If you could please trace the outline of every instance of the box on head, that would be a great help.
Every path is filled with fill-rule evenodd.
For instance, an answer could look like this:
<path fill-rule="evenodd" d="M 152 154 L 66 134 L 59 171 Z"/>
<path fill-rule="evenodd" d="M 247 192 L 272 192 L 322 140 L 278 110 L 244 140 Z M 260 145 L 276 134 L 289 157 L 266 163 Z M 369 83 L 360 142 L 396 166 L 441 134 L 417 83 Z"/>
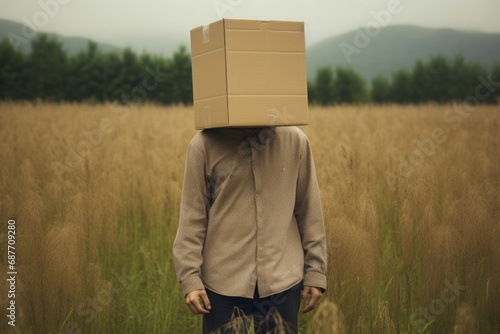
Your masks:
<path fill-rule="evenodd" d="M 191 48 L 194 110 L 195 114 L 195 128 L 200 129 L 220 127 L 258 127 L 308 124 L 308 107 L 304 22 L 224 19 L 191 30 Z"/>

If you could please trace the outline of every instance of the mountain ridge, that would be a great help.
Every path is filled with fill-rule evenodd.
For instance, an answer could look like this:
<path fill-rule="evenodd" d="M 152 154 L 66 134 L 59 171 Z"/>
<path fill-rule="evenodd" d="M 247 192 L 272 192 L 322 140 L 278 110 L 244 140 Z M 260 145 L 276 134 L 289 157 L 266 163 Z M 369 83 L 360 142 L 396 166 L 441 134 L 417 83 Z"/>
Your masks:
<path fill-rule="evenodd" d="M 367 82 L 376 75 L 382 75 L 388 77 L 396 70 L 403 68 L 411 69 L 417 60 L 427 60 L 430 56 L 441 55 L 450 59 L 462 53 L 466 61 L 473 61 L 489 67 L 496 61 L 500 61 L 500 34 L 465 31 L 446 28 L 436 29 L 410 25 L 391 25 L 380 29 L 378 36 L 370 37 L 362 28 L 336 36 L 332 36 L 310 46 L 307 50 L 308 77 L 313 78 L 317 69 L 324 66 L 336 67 L 341 66 L 354 68 Z"/>
<path fill-rule="evenodd" d="M 166 37 L 156 36 L 138 37 L 130 39 L 130 37 L 124 37 L 116 38 L 113 43 L 79 36 L 66 36 L 41 30 L 36 33 L 43 33 L 61 42 L 65 51 L 70 55 L 72 55 L 86 49 L 89 41 L 97 43 L 99 52 L 120 52 L 127 47 L 140 54 L 145 52 L 156 55 L 165 56 L 169 56 L 183 44 L 180 40 L 170 36 Z M 29 53 L 31 50 L 30 40 L 35 36 L 26 36 L 27 31 L 23 31 L 23 23 L 0 18 L 0 41 L 10 37 L 11 43 L 24 53 Z M 31 34 L 31 31 L 27 33 Z"/>
<path fill-rule="evenodd" d="M 11 43 L 23 53 L 29 53 L 31 50 L 31 40 L 34 38 L 35 34 L 32 35 L 23 30 L 24 25 L 22 23 L 0 18 L 0 40 L 9 39 Z M 75 36 L 63 36 L 58 34 L 42 31 L 40 31 L 35 33 L 37 34 L 42 33 L 46 34 L 51 37 L 53 37 L 57 40 L 62 43 L 64 51 L 71 55 L 86 49 L 89 41 L 94 41 L 98 44 L 98 49 L 102 52 L 112 52 L 119 51 L 120 48 L 111 44 L 102 42 L 95 41 L 96 40 Z"/>

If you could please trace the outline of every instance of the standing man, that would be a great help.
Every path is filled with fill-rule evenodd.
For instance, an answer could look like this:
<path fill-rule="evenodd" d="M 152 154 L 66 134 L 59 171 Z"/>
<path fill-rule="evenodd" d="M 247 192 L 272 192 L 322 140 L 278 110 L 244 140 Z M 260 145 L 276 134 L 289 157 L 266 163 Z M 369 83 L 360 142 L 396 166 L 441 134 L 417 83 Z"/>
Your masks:
<path fill-rule="evenodd" d="M 311 149 L 306 135 L 294 125 L 260 128 L 230 128 L 206 129 L 198 133 L 191 141 L 187 154 L 178 230 L 173 248 L 176 273 L 191 312 L 203 315 L 203 334 L 219 329 L 223 332 L 232 318 L 243 322 L 243 334 L 249 329 L 249 318 L 253 319 L 256 334 L 271 331 L 281 322 L 289 333 L 298 333 L 297 321 L 301 300 L 304 301 L 303 313 L 311 311 L 317 304 L 326 287 L 327 253 L 325 232 L 318 185 Z"/>

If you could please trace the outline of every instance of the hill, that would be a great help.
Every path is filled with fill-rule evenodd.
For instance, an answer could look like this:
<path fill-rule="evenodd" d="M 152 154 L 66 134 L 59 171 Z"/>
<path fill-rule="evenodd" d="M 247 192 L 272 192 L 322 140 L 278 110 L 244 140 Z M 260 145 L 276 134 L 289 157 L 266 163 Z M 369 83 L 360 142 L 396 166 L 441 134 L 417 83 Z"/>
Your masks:
<path fill-rule="evenodd" d="M 167 32 L 164 34 L 156 36 L 132 37 L 124 35 L 115 38 L 109 42 L 95 41 L 98 45 L 98 49 L 102 52 L 119 52 L 126 47 L 130 47 L 134 51 L 140 53 L 144 52 L 162 56 L 169 56 L 178 49 L 181 44 L 188 44 L 177 36 L 173 36 Z M 0 40 L 7 38 L 9 34 L 13 34 L 17 40 L 16 43 L 22 52 L 29 53 L 31 49 L 30 40 L 33 36 L 24 37 L 27 34 L 23 34 L 23 24 L 21 23 L 0 18 Z M 50 36 L 55 38 L 62 43 L 64 50 L 70 55 L 75 54 L 82 50 L 86 49 L 90 39 L 82 37 L 69 37 L 51 33 L 46 33 Z M 30 29 L 24 29 L 29 33 L 31 33 Z"/>
<path fill-rule="evenodd" d="M 31 32 L 29 29 L 25 29 L 25 33 L 23 35 L 23 24 L 5 19 L 0 19 L 0 40 L 7 38 L 9 38 L 9 34 L 16 41 L 14 42 L 22 52 L 29 53 L 31 49 L 31 39 L 35 36 L 30 36 Z M 89 41 L 89 39 L 80 37 L 67 37 L 56 34 L 46 33 L 50 36 L 55 38 L 62 43 L 64 50 L 70 55 L 75 54 L 82 50 L 86 49 Z M 101 52 L 120 51 L 121 48 L 107 43 L 97 42 L 98 44 L 98 48 Z"/>
<path fill-rule="evenodd" d="M 179 49 L 179 46 L 188 44 L 182 37 L 173 35 L 167 31 L 159 35 L 149 36 L 136 36 L 132 37 L 128 35 L 124 35 L 113 38 L 113 40 L 108 42 L 93 40 L 98 44 L 98 48 L 101 52 L 120 51 L 127 47 L 138 53 L 147 53 L 167 57 Z M 9 33 L 15 34 L 17 39 L 20 43 L 15 42 L 24 53 L 29 53 L 31 49 L 30 40 L 32 37 L 25 38 L 23 34 L 23 24 L 21 23 L 0 18 L 0 41 L 9 36 Z M 87 45 L 90 39 L 82 37 L 68 37 L 57 34 L 47 33 L 50 36 L 55 37 L 58 41 L 62 43 L 64 50 L 71 55 L 87 48 Z M 24 28 L 30 34 L 31 30 Z"/>
<path fill-rule="evenodd" d="M 500 34 L 492 34 L 476 32 L 468 32 L 449 29 L 436 29 L 405 25 L 383 27 L 377 36 L 371 37 L 362 29 L 326 39 L 309 47 L 307 53 L 308 78 L 314 78 L 317 67 L 328 66 L 349 66 L 353 68 L 369 83 L 372 77 L 379 74 L 389 77 L 391 73 L 400 68 L 412 68 L 418 59 L 426 60 L 431 56 L 440 54 L 450 59 L 461 53 L 467 61 L 476 61 L 489 67 L 496 61 L 500 61 Z"/>

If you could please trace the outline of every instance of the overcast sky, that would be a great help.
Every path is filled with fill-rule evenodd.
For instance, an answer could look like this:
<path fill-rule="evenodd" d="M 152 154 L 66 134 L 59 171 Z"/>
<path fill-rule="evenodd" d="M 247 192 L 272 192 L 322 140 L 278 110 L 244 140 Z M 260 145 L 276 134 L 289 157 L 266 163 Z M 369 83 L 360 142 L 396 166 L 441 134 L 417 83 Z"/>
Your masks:
<path fill-rule="evenodd" d="M 374 19 L 373 13 L 391 13 L 384 16 L 384 24 L 411 24 L 429 27 L 447 28 L 500 33 L 500 0 L 308 0 L 134 0 L 0 0 L 0 17 L 20 22 L 26 20 L 35 24 L 40 30 L 53 32 L 68 36 L 79 36 L 108 42 L 129 37 L 174 37 L 189 43 L 189 29 L 215 21 L 223 17 L 234 18 L 293 20 L 305 21 L 306 29 L 306 43 L 309 45 L 327 37 L 337 35 L 361 27 Z M 41 13 L 43 3 L 49 4 L 50 16 Z M 388 6 L 392 9 L 392 13 L 387 11 Z"/>

